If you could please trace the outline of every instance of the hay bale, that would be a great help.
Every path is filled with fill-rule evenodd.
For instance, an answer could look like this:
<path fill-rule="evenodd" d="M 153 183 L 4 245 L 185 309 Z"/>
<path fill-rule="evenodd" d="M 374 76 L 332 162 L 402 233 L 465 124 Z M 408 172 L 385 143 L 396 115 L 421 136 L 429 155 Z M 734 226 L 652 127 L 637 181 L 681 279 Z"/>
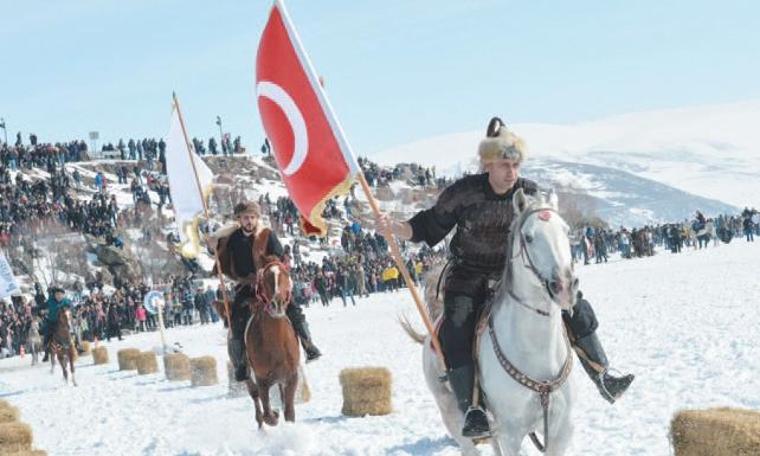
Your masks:
<path fill-rule="evenodd" d="M 705 410 L 683 410 L 676 414 L 671 423 L 671 431 L 670 438 L 676 456 L 739 456 L 760 455 L 760 413 L 748 410 L 725 408 L 717 408 Z"/>
<path fill-rule="evenodd" d="M 92 351 L 92 355 L 93 359 L 95 365 L 106 364 L 109 362 L 108 349 L 104 346 L 95 347 Z"/>
<path fill-rule="evenodd" d="M 140 354 L 140 350 L 133 348 L 126 349 L 118 350 L 117 354 L 119 370 L 137 370 L 137 359 Z"/>
<path fill-rule="evenodd" d="M 91 354 L 91 343 L 88 341 L 82 341 L 81 344 L 82 351 L 81 355 L 83 356 Z"/>
<path fill-rule="evenodd" d="M 158 372 L 158 366 L 156 356 L 153 351 L 147 351 L 145 352 L 141 352 L 137 358 L 137 369 L 139 375 L 143 375 L 150 374 Z"/>
<path fill-rule="evenodd" d="M 19 413 L 18 409 L 7 402 L 0 400 L 0 423 L 6 423 L 11 422 L 18 421 Z"/>
<path fill-rule="evenodd" d="M 4 454 L 12 452 L 16 452 L 24 450 L 31 450 L 31 446 L 33 438 L 31 429 L 28 424 L 17 422 L 6 423 L 0 424 L 0 454 Z"/>
<path fill-rule="evenodd" d="M 392 413 L 391 394 L 391 386 L 392 382 L 390 370 L 383 367 L 366 367 L 364 368 L 348 368 L 342 370 L 339 377 L 343 395 L 343 401 L 342 414 L 349 416 L 384 415 Z"/>
<path fill-rule="evenodd" d="M 42 450 L 21 450 L 19 451 L 14 451 L 7 453 L 3 453 L 3 456 L 47 456 L 47 452 L 46 452 Z"/>
<path fill-rule="evenodd" d="M 192 358 L 190 359 L 191 369 L 191 384 L 193 387 L 200 386 L 208 386 L 218 384 L 218 379 L 216 367 L 216 361 L 214 357 L 210 356 L 202 356 L 204 357 Z"/>
<path fill-rule="evenodd" d="M 171 381 L 182 381 L 191 379 L 191 371 L 190 360 L 187 355 L 180 353 L 170 353 L 165 355 L 163 360 L 164 364 L 164 369 L 167 379 Z"/>
<path fill-rule="evenodd" d="M 228 386 L 228 395 L 232 397 L 239 397 L 248 395 L 248 390 L 245 382 L 239 382 L 235 380 L 233 364 L 228 359 L 227 364 Z"/>

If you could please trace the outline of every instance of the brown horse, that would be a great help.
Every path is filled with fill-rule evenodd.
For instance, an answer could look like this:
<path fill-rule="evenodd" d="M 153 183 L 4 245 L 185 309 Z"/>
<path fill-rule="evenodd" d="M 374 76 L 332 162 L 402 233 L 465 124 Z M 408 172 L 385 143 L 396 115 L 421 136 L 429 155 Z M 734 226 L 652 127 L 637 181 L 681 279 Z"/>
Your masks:
<path fill-rule="evenodd" d="M 264 423 L 274 427 L 278 422 L 278 412 L 271 409 L 269 391 L 272 386 L 278 385 L 284 408 L 285 421 L 295 422 L 294 398 L 298 381 L 298 368 L 300 360 L 300 350 L 295 332 L 286 314 L 287 308 L 291 300 L 292 283 L 287 267 L 274 257 L 268 257 L 263 262 L 264 266 L 260 268 L 257 277 L 256 298 L 248 301 L 252 308 L 252 315 L 245 330 L 245 343 L 248 362 L 256 381 L 250 378 L 245 382 L 256 407 L 256 420 L 260 429 Z"/>
<path fill-rule="evenodd" d="M 51 374 L 53 373 L 55 364 L 55 358 L 57 357 L 62 369 L 65 383 L 68 384 L 68 370 L 66 364 L 66 358 L 68 358 L 68 362 L 71 372 L 72 384 L 76 386 L 74 361 L 75 361 L 77 354 L 76 348 L 71 336 L 71 312 L 69 308 L 61 308 L 58 313 L 56 329 L 50 340 L 48 347 L 50 353 L 51 369 Z"/>

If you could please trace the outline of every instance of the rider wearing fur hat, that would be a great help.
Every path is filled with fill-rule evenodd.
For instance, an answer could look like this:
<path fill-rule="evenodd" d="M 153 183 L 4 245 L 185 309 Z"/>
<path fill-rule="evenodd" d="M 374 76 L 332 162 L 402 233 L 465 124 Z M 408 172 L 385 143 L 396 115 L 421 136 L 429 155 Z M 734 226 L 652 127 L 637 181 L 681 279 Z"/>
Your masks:
<path fill-rule="evenodd" d="M 456 226 L 456 231 L 450 243 L 450 262 L 445 273 L 443 320 L 439 335 L 448 370 L 447 377 L 465 418 L 462 435 L 475 438 L 490 435 L 489 424 L 484 410 L 472 406 L 475 371 L 473 352 L 473 339 L 479 314 L 490 293 L 490 285 L 501 278 L 506 259 L 508 233 L 514 216 L 512 198 L 518 189 L 529 195 L 537 194 L 538 187 L 535 182 L 519 177 L 519 169 L 526 156 L 526 150 L 523 140 L 509 130 L 499 118 L 493 118 L 489 124 L 486 137 L 480 144 L 479 155 L 482 173 L 463 177 L 444 190 L 433 207 L 418 213 L 407 221 L 396 221 L 383 214 L 377 219 L 380 229 L 390 229 L 398 238 L 415 242 L 424 241 L 432 247 L 442 240 Z M 588 301 L 578 299 L 572 318 L 569 314 L 563 316 L 570 338 L 583 366 L 606 400 L 612 402 L 621 396 L 633 379 L 632 374 L 617 378 L 609 373 L 607 359 L 595 333 L 597 322 Z"/>
<path fill-rule="evenodd" d="M 244 332 L 252 313 L 245 301 L 255 296 L 256 272 L 256 263 L 254 259 L 254 249 L 257 239 L 267 231 L 264 252 L 265 256 L 273 255 L 279 258 L 283 256 L 284 250 L 277 236 L 270 230 L 266 229 L 260 219 L 261 213 L 259 205 L 255 202 L 241 202 L 234 207 L 235 224 L 221 229 L 208 237 L 211 248 L 218 252 L 218 265 L 225 275 L 237 282 L 234 301 L 231 305 L 231 337 L 228 342 L 229 354 L 235 368 L 235 377 L 237 381 L 245 381 L 249 376 L 245 351 Z M 307 355 L 307 362 L 316 359 L 322 355 L 311 339 L 307 323 L 300 307 L 292 302 L 286 312 Z"/>

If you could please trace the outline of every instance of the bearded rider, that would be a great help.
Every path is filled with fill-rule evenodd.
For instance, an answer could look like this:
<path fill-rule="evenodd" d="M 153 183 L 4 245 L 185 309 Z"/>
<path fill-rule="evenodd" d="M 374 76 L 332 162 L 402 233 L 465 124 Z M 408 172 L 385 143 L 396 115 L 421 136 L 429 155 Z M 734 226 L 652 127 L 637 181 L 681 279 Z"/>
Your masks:
<path fill-rule="evenodd" d="M 247 303 L 248 299 L 255 299 L 256 293 L 255 289 L 257 273 L 254 258 L 254 246 L 256 238 L 265 230 L 260 216 L 261 212 L 258 204 L 254 202 L 242 202 L 235 206 L 234 213 L 237 223 L 231 227 L 223 228 L 209 237 L 209 244 L 213 250 L 218 250 L 218 260 L 221 271 L 228 277 L 237 282 L 234 301 L 230 304 L 231 322 L 231 337 L 228 341 L 228 351 L 234 367 L 236 381 L 243 381 L 249 378 L 249 371 L 246 358 L 244 335 L 247 323 L 251 316 L 251 311 Z M 292 301 L 287 308 L 286 313 L 306 353 L 308 362 L 320 357 L 321 353 L 312 341 L 306 320 L 299 305 Z M 283 256 L 284 250 L 277 236 L 270 230 L 266 241 L 265 256 L 273 255 L 279 258 Z"/>
<path fill-rule="evenodd" d="M 479 146 L 479 160 L 484 173 L 463 177 L 445 189 L 431 209 L 421 211 L 407 221 L 396 221 L 384 213 L 377 219 L 380 230 L 390 229 L 399 239 L 415 242 L 425 241 L 431 247 L 439 243 L 456 226 L 456 232 L 450 243 L 450 261 L 445 277 L 443 319 L 439 337 L 447 367 L 447 377 L 461 410 L 465 415 L 462 436 L 476 438 L 490 435 L 488 420 L 483 408 L 471 406 L 475 377 L 475 362 L 473 356 L 473 340 L 478 317 L 491 291 L 489 287 L 501 278 L 505 263 L 509 230 L 514 217 L 512 199 L 518 188 L 529 195 L 535 195 L 539 188 L 535 182 L 519 177 L 520 168 L 525 156 L 524 142 L 507 128 L 499 118 L 493 118 L 489 124 L 486 137 Z M 609 363 L 595 331 L 598 324 L 591 306 L 578 291 L 579 297 L 571 315 L 563 310 L 563 319 L 570 339 L 584 369 L 606 400 L 612 403 L 622 395 L 634 379 L 634 375 L 614 376 L 608 370 Z"/>

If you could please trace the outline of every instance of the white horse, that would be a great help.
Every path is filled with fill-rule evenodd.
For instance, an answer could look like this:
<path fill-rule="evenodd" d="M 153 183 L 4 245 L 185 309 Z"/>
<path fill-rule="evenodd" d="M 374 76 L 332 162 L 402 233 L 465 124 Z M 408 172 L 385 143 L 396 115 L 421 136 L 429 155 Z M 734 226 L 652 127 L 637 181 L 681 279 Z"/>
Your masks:
<path fill-rule="evenodd" d="M 530 434 L 537 446 L 544 446 L 547 454 L 563 455 L 573 434 L 570 416 L 574 395 L 574 385 L 568 377 L 573 363 L 572 353 L 561 318 L 561 310 L 573 308 L 578 283 L 573 272 L 567 225 L 558 214 L 556 196 L 533 198 L 518 190 L 513 197 L 515 215 L 508 240 L 508 256 L 503 277 L 491 303 L 491 320 L 480 336 L 476 355 L 480 373 L 480 384 L 485 396 L 486 405 L 492 416 L 492 445 L 497 455 L 517 455 L 525 437 Z M 464 417 L 448 384 L 441 381 L 444 371 L 438 358 L 431 347 L 430 338 L 414 332 L 408 322 L 402 322 L 402 326 L 413 339 L 423 344 L 423 368 L 427 383 L 434 396 L 449 434 L 457 441 L 464 455 L 478 455 L 479 451 L 472 440 L 461 435 Z M 546 419 L 541 395 L 537 390 L 545 390 Z M 543 435 L 543 445 L 539 443 L 535 432 Z M 439 313 L 439 309 L 431 309 L 431 313 Z"/>
<path fill-rule="evenodd" d="M 27 339 L 28 351 L 32 357 L 32 366 L 36 365 L 39 361 L 39 353 L 44 352 L 44 348 L 42 346 L 42 340 L 39 329 L 39 319 L 35 317 L 31 322 L 29 329 L 27 333 Z"/>

